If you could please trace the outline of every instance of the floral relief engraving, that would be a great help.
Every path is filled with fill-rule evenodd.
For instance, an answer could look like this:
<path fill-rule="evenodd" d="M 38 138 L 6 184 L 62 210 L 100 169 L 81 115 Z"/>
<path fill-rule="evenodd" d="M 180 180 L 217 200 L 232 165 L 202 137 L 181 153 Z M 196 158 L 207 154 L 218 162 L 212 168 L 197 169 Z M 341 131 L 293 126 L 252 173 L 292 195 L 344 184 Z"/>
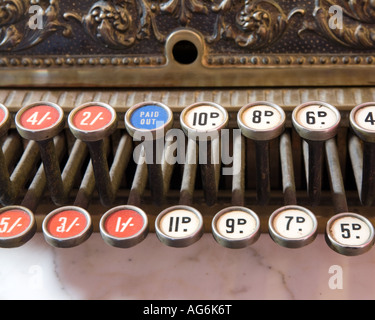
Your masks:
<path fill-rule="evenodd" d="M 119 48 L 131 46 L 135 42 L 136 38 L 133 26 L 133 20 L 128 10 L 126 1 L 98 1 L 92 6 L 87 14 L 81 17 L 79 14 L 73 13 L 65 13 L 64 16 L 65 19 L 73 18 L 80 22 L 87 33 L 95 40 L 100 42 L 104 45 L 113 48 Z"/>
<path fill-rule="evenodd" d="M 231 0 L 223 0 L 219 5 L 213 6 L 213 10 L 218 12 L 218 16 L 214 34 L 208 38 L 209 42 L 220 40 L 222 38 L 234 39 L 235 43 L 240 46 L 255 50 L 269 46 L 278 40 L 283 35 L 287 28 L 292 17 L 297 14 L 304 15 L 305 10 L 297 7 L 287 14 L 282 9 L 275 1 L 265 0 L 255 0 L 257 1 L 245 0 L 244 4 L 235 15 L 234 19 L 230 19 L 228 15 L 224 15 L 225 12 L 231 10 Z"/>
<path fill-rule="evenodd" d="M 187 25 L 190 21 L 194 13 L 200 13 L 207 14 L 209 10 L 207 5 L 203 2 L 198 0 L 170 0 L 159 5 L 162 12 L 167 12 L 171 14 L 178 19 L 182 26 Z"/>
<path fill-rule="evenodd" d="M 375 1 L 371 0 L 317 0 L 315 4 L 315 8 L 313 12 L 313 21 L 305 20 L 303 27 L 298 33 L 302 35 L 307 32 L 313 32 L 337 44 L 356 49 L 371 49 L 375 48 Z M 335 12 L 329 10 L 334 6 L 342 10 L 342 25 L 338 27 L 333 27 L 329 24 Z"/>
<path fill-rule="evenodd" d="M 0 50 L 5 51 L 16 51 L 26 49 L 36 45 L 44 40 L 57 31 L 62 31 L 62 34 L 67 37 L 71 36 L 71 27 L 67 24 L 61 21 L 59 15 L 59 0 L 2 0 L 0 3 Z M 30 28 L 28 23 L 30 14 L 29 9 L 36 4 L 41 9 L 39 13 L 41 15 L 37 18 L 41 19 L 41 28 Z"/>
<path fill-rule="evenodd" d="M 97 0 L 87 1 L 85 5 L 78 2 L 73 6 L 70 1 L 54 0 L 0 0 L 0 51 L 9 52 L 26 50 L 38 45 L 51 36 L 71 38 L 72 43 L 80 43 L 79 37 L 86 36 L 94 41 L 92 46 L 117 50 L 126 49 L 151 38 L 162 46 L 171 32 L 180 27 L 196 28 L 208 45 L 220 42 L 237 50 L 244 48 L 250 52 L 269 49 L 283 37 L 289 37 L 293 42 L 297 42 L 312 33 L 324 39 L 327 46 L 333 43 L 338 48 L 365 50 L 375 49 L 375 0 L 316 0 L 312 2 L 295 1 L 295 5 L 286 1 L 268 0 Z M 337 6 L 342 11 L 343 19 L 342 28 L 332 28 L 330 22 L 334 14 L 330 9 Z M 43 28 L 30 28 L 31 7 L 41 8 L 40 17 Z M 73 28 L 81 28 L 84 32 L 78 36 L 73 34 Z"/>

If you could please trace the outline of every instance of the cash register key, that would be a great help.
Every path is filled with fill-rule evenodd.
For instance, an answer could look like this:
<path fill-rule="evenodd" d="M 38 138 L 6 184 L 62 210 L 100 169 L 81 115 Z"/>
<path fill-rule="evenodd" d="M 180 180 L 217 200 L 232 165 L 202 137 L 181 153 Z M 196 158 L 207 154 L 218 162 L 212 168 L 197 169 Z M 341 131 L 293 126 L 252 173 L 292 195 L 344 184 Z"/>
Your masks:
<path fill-rule="evenodd" d="M 144 240 L 148 233 L 149 229 L 147 216 L 144 211 L 137 207 L 129 205 L 121 205 L 123 206 L 118 206 L 107 211 L 102 217 L 100 221 L 100 232 L 102 237 L 105 242 L 112 246 L 120 248 L 128 248 L 134 246 Z"/>
<path fill-rule="evenodd" d="M 62 248 L 68 248 L 77 246 L 87 240 L 91 235 L 93 231 L 93 227 L 90 214 L 84 209 L 76 206 L 64 206 L 66 207 L 61 207 L 49 213 L 43 220 L 42 228 L 45 239 L 51 246 Z"/>
<path fill-rule="evenodd" d="M 158 239 L 165 244 L 172 247 L 186 247 L 191 245 L 200 239 L 204 233 L 203 226 L 203 219 L 201 213 L 193 207 L 181 205 L 170 207 L 161 212 L 157 217 L 155 221 L 155 229 Z"/>
<path fill-rule="evenodd" d="M 348 213 L 341 213 L 331 217 L 326 226 L 325 239 L 329 247 L 338 253 L 348 256 L 356 256 L 365 253 L 371 249 L 374 244 L 374 239 L 375 235 L 372 223 L 368 219 L 361 215 L 354 213 L 346 212 Z"/>
<path fill-rule="evenodd" d="M 218 212 L 213 218 L 211 227 L 213 236 L 217 243 L 225 247 L 232 248 L 244 248 L 256 242 L 260 235 L 260 221 L 256 213 L 246 207 L 233 206 L 224 209 Z"/>
<path fill-rule="evenodd" d="M 307 245 L 313 242 L 317 235 L 317 230 L 318 224 L 315 215 L 309 210 L 303 207 L 295 205 L 288 205 L 290 206 L 285 206 L 278 209 L 271 214 L 268 225 L 270 236 L 275 242 L 284 247 L 291 248 L 299 248 Z"/>
<path fill-rule="evenodd" d="M 0 209 L 0 247 L 5 248 L 12 248 L 22 246 L 32 238 L 36 232 L 37 228 L 33 212 L 27 208 L 22 206 L 8 206 Z"/>

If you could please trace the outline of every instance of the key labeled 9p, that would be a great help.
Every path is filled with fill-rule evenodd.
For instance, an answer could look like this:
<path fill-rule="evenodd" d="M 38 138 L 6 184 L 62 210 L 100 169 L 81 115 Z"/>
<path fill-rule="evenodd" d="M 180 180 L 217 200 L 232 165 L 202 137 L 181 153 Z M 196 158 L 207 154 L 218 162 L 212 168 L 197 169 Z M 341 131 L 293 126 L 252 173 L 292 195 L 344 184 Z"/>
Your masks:
<path fill-rule="evenodd" d="M 256 213 L 245 207 L 234 206 L 232 207 L 226 208 L 218 212 L 213 218 L 211 226 L 214 239 L 222 246 L 230 248 L 243 248 L 248 246 L 257 241 L 260 235 L 260 221 Z"/>

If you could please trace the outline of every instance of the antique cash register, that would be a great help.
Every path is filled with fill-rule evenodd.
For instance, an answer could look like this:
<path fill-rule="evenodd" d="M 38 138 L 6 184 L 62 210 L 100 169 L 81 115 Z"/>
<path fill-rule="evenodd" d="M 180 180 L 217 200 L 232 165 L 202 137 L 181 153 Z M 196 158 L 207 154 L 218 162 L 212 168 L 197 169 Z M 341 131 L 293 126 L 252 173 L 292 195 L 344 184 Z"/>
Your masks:
<path fill-rule="evenodd" d="M 211 233 L 218 243 L 228 248 L 241 248 L 253 244 L 261 233 L 268 233 L 277 244 L 295 249 L 310 244 L 318 233 L 324 233 L 328 247 L 344 255 L 359 255 L 371 249 L 374 243 L 375 153 L 375 1 L 335 0 L 295 1 L 281 0 L 159 0 L 2 0 L 0 4 L 0 128 L 2 147 L 0 154 L 0 247 L 12 248 L 23 245 L 38 232 L 42 232 L 47 242 L 56 247 L 75 247 L 88 239 L 92 232 L 100 232 L 104 241 L 116 247 L 127 248 L 137 245 L 152 231 L 167 246 L 184 247 L 198 241 L 204 232 Z"/>

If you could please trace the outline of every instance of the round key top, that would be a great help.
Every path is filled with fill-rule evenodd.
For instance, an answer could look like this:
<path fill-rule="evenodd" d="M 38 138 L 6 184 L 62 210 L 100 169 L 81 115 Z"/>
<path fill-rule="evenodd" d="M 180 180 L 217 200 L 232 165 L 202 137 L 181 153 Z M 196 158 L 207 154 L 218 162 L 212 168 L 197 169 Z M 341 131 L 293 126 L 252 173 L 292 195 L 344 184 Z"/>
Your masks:
<path fill-rule="evenodd" d="M 31 239 L 34 235 L 36 231 L 36 224 L 35 220 L 34 215 L 30 210 L 25 207 L 21 206 L 8 206 L 0 209 L 0 247 L 7 248 L 19 247 L 24 244 Z"/>
<path fill-rule="evenodd" d="M 295 205 L 289 205 L 278 209 L 272 213 L 269 219 L 269 232 L 272 239 L 277 243 L 282 246 L 290 248 L 299 248 L 309 244 L 317 237 L 317 220 L 314 214 L 309 210 L 303 207 Z"/>
<path fill-rule="evenodd" d="M 144 211 L 134 206 L 127 205 L 123 205 L 111 209 L 103 215 L 100 221 L 100 232 L 105 242 L 115 247 L 124 248 L 128 248 L 136 245 L 146 238 L 148 231 L 148 219 Z"/>
<path fill-rule="evenodd" d="M 285 119 L 286 119 L 284 110 L 280 107 L 270 102 L 256 102 L 242 107 L 238 113 L 237 118 L 238 125 L 245 137 L 255 140 L 271 140 L 279 136 L 284 131 Z"/>
<path fill-rule="evenodd" d="M 302 104 L 293 110 L 292 117 L 293 124 L 296 130 L 303 139 L 314 141 L 323 141 L 334 137 L 337 133 L 341 119 L 340 112 L 334 107 L 328 103 L 317 101 L 313 101 Z"/>
<path fill-rule="evenodd" d="M 38 102 L 24 107 L 16 113 L 15 122 L 19 134 L 25 139 L 37 141 L 42 141 L 50 139 L 56 136 L 63 129 L 65 124 L 64 117 L 64 113 L 61 107 L 53 103 L 47 102 Z"/>
<path fill-rule="evenodd" d="M 0 104 L 0 136 L 3 136 L 8 130 L 10 128 L 11 122 L 10 114 L 8 109 L 2 104 Z"/>
<path fill-rule="evenodd" d="M 203 234 L 203 219 L 199 211 L 189 206 L 177 205 L 166 209 L 159 214 L 156 219 L 155 224 L 156 235 L 162 243 L 172 247 L 186 247 L 194 243 L 200 239 Z"/>
<path fill-rule="evenodd" d="M 255 141 L 256 155 L 257 198 L 259 203 L 264 205 L 268 202 L 270 195 L 270 170 L 269 147 L 269 141 L 270 141 L 276 138 L 284 131 L 285 125 L 285 113 L 282 108 L 272 103 L 260 101 L 249 104 L 241 108 L 237 115 L 237 123 L 243 135 L 247 138 Z"/>
<path fill-rule="evenodd" d="M 351 111 L 350 116 L 350 124 L 356 134 L 364 141 L 374 143 L 375 141 L 375 102 L 368 102 L 370 103 L 365 103 L 357 106 Z"/>
<path fill-rule="evenodd" d="M 321 195 L 323 151 L 324 142 L 334 137 L 337 133 L 341 119 L 340 112 L 334 107 L 328 103 L 317 101 L 313 101 L 302 104 L 294 109 L 292 115 L 292 121 L 295 129 L 303 140 L 303 148 L 305 160 L 307 186 L 310 199 L 311 205 L 315 205 L 319 204 Z"/>
<path fill-rule="evenodd" d="M 163 137 L 172 126 L 173 124 L 173 114 L 170 108 L 163 104 L 158 102 L 150 101 L 152 102 L 145 102 L 135 105 L 128 110 L 125 115 L 125 125 L 128 132 L 132 137 L 137 133 L 145 134 L 146 141 L 147 140 Z"/>
<path fill-rule="evenodd" d="M 42 225 L 44 236 L 47 242 L 53 246 L 63 248 L 73 247 L 82 243 L 88 239 L 92 233 L 93 229 L 91 218 L 90 214 L 85 210 L 79 207 L 73 206 L 66 206 L 57 209 L 49 213 L 45 218 Z"/>
<path fill-rule="evenodd" d="M 210 140 L 212 139 L 211 135 L 220 132 L 220 130 L 226 127 L 228 123 L 228 114 L 225 108 L 215 103 L 209 102 L 200 102 L 189 106 L 182 111 L 180 115 L 180 120 L 181 126 L 186 135 L 193 140 L 197 139 L 202 140 Z"/>
<path fill-rule="evenodd" d="M 260 235 L 260 222 L 258 216 L 250 209 L 243 207 L 234 206 L 234 207 L 225 208 L 217 213 L 212 220 L 212 231 L 214 239 L 222 246 L 230 248 L 243 248 L 252 244 L 257 241 Z"/>
<path fill-rule="evenodd" d="M 107 104 L 99 102 L 89 102 L 73 109 L 70 113 L 68 119 L 69 126 L 73 134 L 76 138 L 86 142 L 93 141 L 98 141 L 103 139 L 113 133 L 117 126 L 117 115 L 114 109 Z"/>
<path fill-rule="evenodd" d="M 374 165 L 375 155 L 375 102 L 369 102 L 357 106 L 351 111 L 349 119 L 351 128 L 352 128 L 356 136 L 350 137 L 349 150 L 353 164 L 354 174 L 356 178 L 357 186 L 362 204 L 370 207 L 373 204 L 375 196 L 375 182 L 373 178 L 375 171 Z M 354 147 L 357 143 L 361 147 L 359 151 L 357 151 Z M 360 158 L 358 152 L 362 153 Z"/>
<path fill-rule="evenodd" d="M 374 244 L 374 236 L 375 238 L 374 228 L 370 221 L 366 218 L 358 214 L 352 213 L 341 213 L 332 217 L 327 223 L 325 237 L 326 241 L 330 248 L 339 253 L 348 256 L 354 256 L 362 254 L 371 249 Z"/>

